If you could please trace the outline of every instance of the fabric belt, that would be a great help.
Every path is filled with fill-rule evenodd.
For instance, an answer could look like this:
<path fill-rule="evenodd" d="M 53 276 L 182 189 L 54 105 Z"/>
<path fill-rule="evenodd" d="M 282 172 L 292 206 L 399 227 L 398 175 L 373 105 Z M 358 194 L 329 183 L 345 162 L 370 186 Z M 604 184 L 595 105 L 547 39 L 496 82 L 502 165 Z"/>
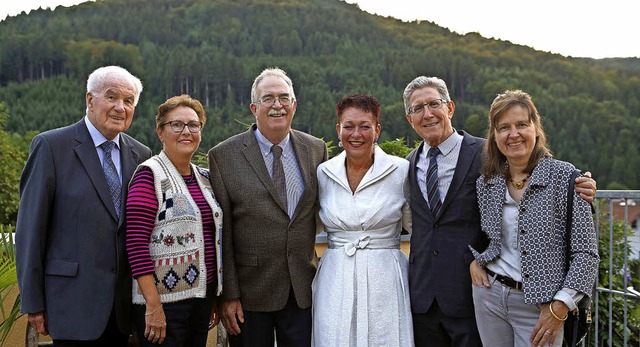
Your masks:
<path fill-rule="evenodd" d="M 343 232 L 341 233 L 330 233 L 328 236 L 328 248 L 331 249 L 344 248 L 345 253 L 349 256 L 353 256 L 357 250 L 372 249 L 400 249 L 400 240 L 395 238 L 393 239 L 372 239 L 370 235 L 360 236 L 354 233 Z"/>
<path fill-rule="evenodd" d="M 487 268 L 485 268 L 486 271 L 488 275 L 493 276 L 495 277 L 497 281 L 498 281 L 505 286 L 518 290 L 523 290 L 524 286 L 522 282 L 515 281 L 515 280 L 507 276 L 501 275 L 494 272 Z"/>

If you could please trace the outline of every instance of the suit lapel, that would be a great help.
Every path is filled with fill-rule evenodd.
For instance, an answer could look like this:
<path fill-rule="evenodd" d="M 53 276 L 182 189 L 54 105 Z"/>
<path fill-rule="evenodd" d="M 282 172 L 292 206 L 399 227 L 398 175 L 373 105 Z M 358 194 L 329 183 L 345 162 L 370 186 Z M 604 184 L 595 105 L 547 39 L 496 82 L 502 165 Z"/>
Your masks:
<path fill-rule="evenodd" d="M 432 221 L 434 217 L 430 209 L 426 200 L 425 200 L 421 190 L 420 183 L 418 179 L 418 175 L 417 164 L 420 156 L 425 145 L 424 141 L 418 148 L 413 151 L 413 156 L 409 158 L 410 160 L 410 168 L 409 177 L 413 180 L 413 184 L 416 188 L 414 192 L 412 189 L 411 195 L 412 193 L 411 199 L 415 199 L 419 205 L 421 210 L 428 212 L 423 214 L 428 221 Z M 440 214 L 444 209 L 445 208 L 440 208 Z"/>
<path fill-rule="evenodd" d="M 76 145 L 73 147 L 94 186 L 99 196 L 116 222 L 118 219 L 115 209 L 102 167 L 99 161 L 97 151 L 86 126 L 83 119 L 75 125 L 76 134 L 75 135 Z"/>
<path fill-rule="evenodd" d="M 139 162 L 139 157 L 138 153 L 133 150 L 133 146 L 128 138 L 121 133 L 120 140 L 120 154 L 122 177 L 122 191 L 123 203 L 122 205 L 124 209 L 130 181 L 137 167 L 137 163 Z M 119 223 L 123 224 L 124 218 L 121 218 Z M 122 212 L 120 216 L 125 216 Z"/>
<path fill-rule="evenodd" d="M 444 200 L 442 208 L 439 211 L 437 218 L 448 208 L 460 189 L 468 173 L 473 162 L 474 157 L 480 154 L 471 146 L 476 141 L 468 136 L 464 136 L 461 147 L 453 178 L 448 191 Z"/>
<path fill-rule="evenodd" d="M 274 200 L 286 213 L 287 209 L 281 202 L 279 198 L 274 184 L 267 170 L 265 161 L 261 153 L 259 145 L 254 132 L 255 130 L 255 125 L 253 125 L 251 129 L 244 134 L 243 141 L 244 148 L 243 148 L 242 152 L 249 165 L 265 187 L 269 192 Z"/>
<path fill-rule="evenodd" d="M 123 183 L 123 195 L 128 191 L 128 184 L 136 169 L 139 158 L 138 154 L 133 149 L 133 147 L 128 138 L 121 134 L 120 141 L 120 152 L 122 173 Z"/>
<path fill-rule="evenodd" d="M 290 138 L 303 181 L 303 191 L 302 191 L 292 219 L 296 217 L 299 212 L 300 206 L 304 206 L 303 201 L 308 197 L 312 190 L 311 186 L 311 176 L 317 168 L 314 167 L 309 157 L 309 149 L 306 143 L 302 137 L 298 135 L 295 131 L 290 131 Z"/>

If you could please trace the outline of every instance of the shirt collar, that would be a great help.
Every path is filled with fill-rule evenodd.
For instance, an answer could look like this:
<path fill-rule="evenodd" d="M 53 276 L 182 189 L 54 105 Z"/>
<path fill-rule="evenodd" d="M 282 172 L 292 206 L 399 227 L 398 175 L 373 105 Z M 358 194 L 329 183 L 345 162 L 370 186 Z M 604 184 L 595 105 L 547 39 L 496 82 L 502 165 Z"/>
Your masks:
<path fill-rule="evenodd" d="M 453 133 L 447 139 L 437 146 L 441 152 L 442 156 L 447 156 L 458 144 L 462 142 L 463 136 L 453 129 Z M 422 151 L 422 155 L 426 158 L 428 157 L 428 151 L 430 147 L 426 142 Z"/>
<path fill-rule="evenodd" d="M 97 147 L 108 140 L 90 121 L 86 115 L 84 119 L 86 125 L 88 129 L 93 142 L 95 147 Z M 120 134 L 119 134 L 111 141 L 115 142 L 115 146 L 119 149 L 119 142 Z"/>
<path fill-rule="evenodd" d="M 255 134 L 256 138 L 258 142 L 260 149 L 263 155 L 264 156 L 268 155 L 271 151 L 272 144 L 256 127 Z M 287 147 L 290 141 L 290 136 L 289 132 L 278 145 L 283 149 L 283 155 L 285 155 Z"/>

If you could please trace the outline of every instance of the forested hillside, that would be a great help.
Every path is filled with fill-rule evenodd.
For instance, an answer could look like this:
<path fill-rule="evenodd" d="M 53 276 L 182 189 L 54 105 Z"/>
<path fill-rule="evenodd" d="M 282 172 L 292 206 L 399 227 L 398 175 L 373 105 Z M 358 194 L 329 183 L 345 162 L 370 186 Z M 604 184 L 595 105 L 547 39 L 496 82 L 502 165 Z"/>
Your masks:
<path fill-rule="evenodd" d="M 551 146 L 557 158 L 573 162 L 580 168 L 592 171 L 602 189 L 640 189 L 640 59 L 599 60 L 570 58 L 472 34 L 461 36 L 428 22 L 409 22 L 367 14 L 354 5 L 336 0 L 99 0 L 68 8 L 35 11 L 0 22 L 0 101 L 7 106 L 9 117 L 5 125 L 5 131 L 23 134 L 32 130 L 41 131 L 71 123 L 84 115 L 84 84 L 88 73 L 100 65 L 119 64 L 141 77 L 145 87 L 130 134 L 158 150 L 153 121 L 157 105 L 172 95 L 187 93 L 206 104 L 209 121 L 204 129 L 201 149 L 205 151 L 220 141 L 243 130 L 253 121 L 248 105 L 252 80 L 264 67 L 277 66 L 287 71 L 294 81 L 298 103 L 294 127 L 328 140 L 335 140 L 335 103 L 344 95 L 354 93 L 372 93 L 383 103 L 381 141 L 403 137 L 411 147 L 418 138 L 406 122 L 402 102 L 402 92 L 406 84 L 418 75 L 439 76 L 447 82 L 456 105 L 453 126 L 484 137 L 488 107 L 496 94 L 510 88 L 523 89 L 532 95 L 541 113 Z"/>

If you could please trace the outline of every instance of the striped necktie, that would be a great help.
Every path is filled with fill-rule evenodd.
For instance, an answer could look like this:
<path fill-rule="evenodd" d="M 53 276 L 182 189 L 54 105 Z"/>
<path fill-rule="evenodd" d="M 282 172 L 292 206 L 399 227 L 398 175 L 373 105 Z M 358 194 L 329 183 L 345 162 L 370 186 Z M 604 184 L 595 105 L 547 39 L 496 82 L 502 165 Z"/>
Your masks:
<path fill-rule="evenodd" d="M 429 158 L 429 164 L 427 172 L 427 189 L 429 205 L 434 216 L 438 216 L 437 215 L 442 203 L 441 203 L 438 185 L 438 167 L 436 159 L 437 155 L 441 153 L 437 147 L 430 148 L 428 154 Z"/>

